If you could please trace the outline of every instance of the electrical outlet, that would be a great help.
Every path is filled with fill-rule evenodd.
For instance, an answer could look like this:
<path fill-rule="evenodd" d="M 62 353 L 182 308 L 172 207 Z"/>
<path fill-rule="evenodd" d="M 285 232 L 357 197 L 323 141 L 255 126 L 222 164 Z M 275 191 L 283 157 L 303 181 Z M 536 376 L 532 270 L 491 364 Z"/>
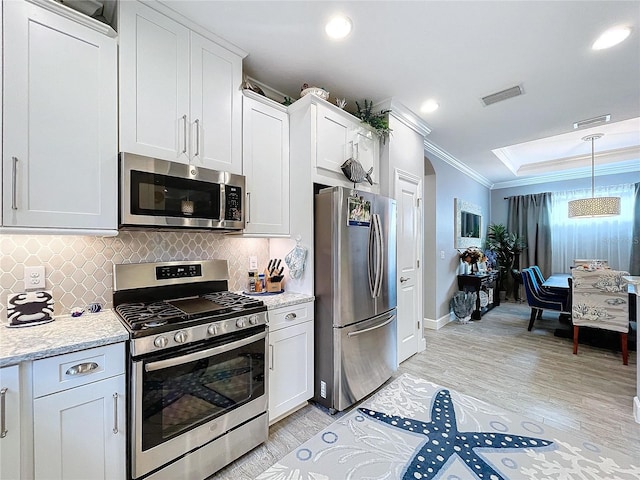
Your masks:
<path fill-rule="evenodd" d="M 440 257 L 441 259 L 445 259 L 445 251 L 441 250 L 440 253 Z"/>
<path fill-rule="evenodd" d="M 250 256 L 249 259 L 249 270 L 256 270 L 258 269 L 258 265 L 257 256 Z"/>
<path fill-rule="evenodd" d="M 45 289 L 45 266 L 40 266 L 30 267 L 24 266 L 24 284 L 25 290 L 41 289 Z"/>

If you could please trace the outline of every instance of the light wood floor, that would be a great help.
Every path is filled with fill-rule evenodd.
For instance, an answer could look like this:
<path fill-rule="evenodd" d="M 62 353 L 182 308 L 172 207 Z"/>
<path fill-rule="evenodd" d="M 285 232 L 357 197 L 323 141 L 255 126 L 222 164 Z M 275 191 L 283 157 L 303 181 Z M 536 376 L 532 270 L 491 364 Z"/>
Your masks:
<path fill-rule="evenodd" d="M 558 325 L 557 314 L 545 312 L 542 319 L 537 321 L 532 332 L 526 331 L 530 311 L 524 304 L 504 303 L 476 321 L 465 325 L 451 323 L 437 331 L 426 330 L 427 349 L 401 364 L 396 376 L 406 372 L 542 422 L 562 430 L 573 429 L 597 442 L 627 453 L 640 461 L 640 424 L 635 423 L 633 416 L 633 398 L 636 394 L 637 352 L 629 352 L 629 366 L 623 366 L 620 353 L 580 344 L 577 356 L 573 355 L 571 340 L 554 337 L 554 330 Z M 325 409 L 312 404 L 271 426 L 268 441 L 213 476 L 217 480 L 250 480 L 335 420 Z"/>

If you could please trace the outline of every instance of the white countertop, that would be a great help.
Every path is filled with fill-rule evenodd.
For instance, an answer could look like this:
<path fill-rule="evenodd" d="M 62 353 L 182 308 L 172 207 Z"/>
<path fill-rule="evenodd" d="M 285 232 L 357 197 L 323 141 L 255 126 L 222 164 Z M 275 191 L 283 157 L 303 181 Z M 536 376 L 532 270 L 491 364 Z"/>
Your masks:
<path fill-rule="evenodd" d="M 56 317 L 55 321 L 40 325 L 17 328 L 8 328 L 4 325 L 0 325 L 0 367 L 16 364 L 25 361 L 34 360 L 128 340 L 129 336 L 128 332 L 111 309 L 94 314 L 86 313 L 79 317 L 64 316 Z"/>
<path fill-rule="evenodd" d="M 315 297 L 312 295 L 290 292 L 285 292 L 277 294 L 264 293 L 264 294 L 249 295 L 243 292 L 238 292 L 250 297 L 262 300 L 267 307 L 268 310 L 272 310 L 278 308 L 314 301 Z"/>

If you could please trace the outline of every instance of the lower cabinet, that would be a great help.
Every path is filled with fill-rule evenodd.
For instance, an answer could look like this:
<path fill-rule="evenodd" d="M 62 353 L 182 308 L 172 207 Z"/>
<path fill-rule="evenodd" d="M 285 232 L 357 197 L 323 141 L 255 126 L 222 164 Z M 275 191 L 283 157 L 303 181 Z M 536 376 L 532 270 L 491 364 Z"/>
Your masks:
<path fill-rule="evenodd" d="M 16 480 L 21 478 L 21 425 L 20 404 L 21 396 L 19 378 L 19 365 L 0 368 L 0 478 L 4 480 Z"/>
<path fill-rule="evenodd" d="M 274 423 L 303 405 L 313 396 L 314 350 L 313 301 L 289 307 L 283 307 L 269 311 L 269 424 Z"/>
<path fill-rule="evenodd" d="M 126 475 L 126 419 L 125 396 L 124 351 L 122 343 L 44 359 L 34 362 L 34 394 L 33 409 L 34 431 L 34 470 L 36 479 L 78 479 L 89 480 L 124 479 Z"/>

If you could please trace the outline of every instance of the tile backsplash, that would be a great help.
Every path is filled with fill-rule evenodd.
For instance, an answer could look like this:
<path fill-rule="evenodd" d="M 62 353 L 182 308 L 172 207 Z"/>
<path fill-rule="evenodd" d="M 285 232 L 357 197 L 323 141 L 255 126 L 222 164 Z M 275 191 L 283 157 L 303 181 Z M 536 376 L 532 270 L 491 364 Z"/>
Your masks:
<path fill-rule="evenodd" d="M 240 238 L 217 233 L 193 232 L 119 232 L 118 237 L 100 237 L 33 235 L 0 235 L 0 322 L 7 322 L 6 304 L 8 294 L 24 292 L 23 270 L 25 266 L 45 266 L 46 290 L 52 290 L 55 303 L 55 315 L 69 314 L 72 307 L 84 307 L 93 302 L 99 302 L 107 308 L 112 308 L 112 276 L 113 264 L 181 260 L 228 259 L 230 273 L 229 290 L 244 290 L 250 255 L 258 256 L 258 265 L 267 265 L 269 253 L 269 239 Z"/>

